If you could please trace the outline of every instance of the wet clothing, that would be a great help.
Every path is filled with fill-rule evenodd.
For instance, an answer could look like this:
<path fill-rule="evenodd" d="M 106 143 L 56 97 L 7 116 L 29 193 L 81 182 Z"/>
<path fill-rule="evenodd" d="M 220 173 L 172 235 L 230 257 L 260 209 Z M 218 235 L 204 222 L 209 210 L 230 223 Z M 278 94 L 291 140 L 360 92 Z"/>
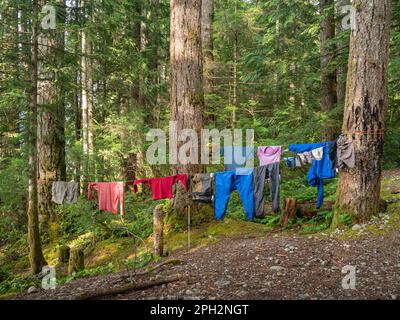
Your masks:
<path fill-rule="evenodd" d="M 299 153 L 298 156 L 303 167 L 309 164 L 312 164 L 313 158 L 312 153 L 310 152 L 305 152 L 303 153 Z"/>
<path fill-rule="evenodd" d="M 269 181 L 269 188 L 270 192 L 272 209 L 276 214 L 280 209 L 280 186 L 279 169 L 280 163 L 279 162 L 271 164 L 265 166 L 261 166 L 254 169 L 253 179 L 254 189 L 254 198 L 255 216 L 260 217 L 264 215 L 264 193 L 265 181 L 268 177 Z"/>
<path fill-rule="evenodd" d="M 230 171 L 220 172 L 215 174 L 215 187 L 214 206 L 215 220 L 223 220 L 226 213 L 227 208 L 231 192 L 237 190 L 243 205 L 248 220 L 252 220 L 254 217 L 254 206 L 253 183 L 253 168 L 245 168 L 243 169 L 238 169 L 235 171 Z"/>
<path fill-rule="evenodd" d="M 188 191 L 188 184 L 187 180 L 188 178 L 186 174 L 179 174 L 167 177 L 157 178 L 151 178 L 139 179 L 135 180 L 133 184 L 134 192 L 137 193 L 138 189 L 137 184 L 145 184 L 151 187 L 153 200 L 169 199 L 173 199 L 173 191 L 172 186 L 180 181 L 183 185 L 186 191 Z"/>
<path fill-rule="evenodd" d="M 354 145 L 352 141 L 353 140 L 346 140 L 346 138 L 342 134 L 337 141 L 337 167 L 340 171 L 346 168 L 354 168 L 355 164 L 355 154 Z"/>
<path fill-rule="evenodd" d="M 98 197 L 98 204 L 99 210 L 112 212 L 117 215 L 118 211 L 118 206 L 120 203 L 120 214 L 123 215 L 124 213 L 124 182 L 92 182 L 94 183 L 89 183 L 88 188 L 88 199 L 91 200 L 93 191 L 96 190 Z"/>
<path fill-rule="evenodd" d="M 335 172 L 333 168 L 333 164 L 329 156 L 329 151 L 334 142 L 321 142 L 323 143 L 305 144 L 295 144 L 289 145 L 289 151 L 293 152 L 300 153 L 313 150 L 319 148 L 323 147 L 323 153 L 322 160 L 318 161 L 314 160 L 308 173 L 307 178 L 308 182 L 310 185 L 318 188 L 318 193 L 317 206 L 318 210 L 322 205 L 324 196 L 323 192 L 323 180 L 327 179 L 331 179 L 335 177 Z"/>
<path fill-rule="evenodd" d="M 259 148 L 258 146 L 257 156 L 258 154 L 259 162 L 260 166 L 268 165 L 271 164 L 276 163 L 281 161 L 282 150 L 282 146 L 260 146 Z"/>
<path fill-rule="evenodd" d="M 254 159 L 254 147 L 236 147 L 228 146 L 230 147 L 225 147 L 221 149 L 221 154 L 224 158 L 224 167 L 225 171 L 234 171 L 237 169 L 246 167 L 246 164 L 250 159 Z"/>
<path fill-rule="evenodd" d="M 212 198 L 212 186 L 213 178 L 211 173 L 203 173 L 199 174 L 194 174 L 189 177 L 189 181 L 191 196 L 193 201 L 198 202 L 202 202 L 207 203 L 211 202 Z"/>
<path fill-rule="evenodd" d="M 287 168 L 295 168 L 296 166 L 296 159 L 293 157 L 286 157 L 288 158 L 284 158 L 285 163 Z"/>
<path fill-rule="evenodd" d="M 55 181 L 52 185 L 52 201 L 58 204 L 63 204 L 64 202 L 69 203 L 76 203 L 79 196 L 79 182 L 75 182 Z"/>
<path fill-rule="evenodd" d="M 318 148 L 311 151 L 312 155 L 315 160 L 320 161 L 322 160 L 323 156 L 324 149 L 321 147 L 322 148 Z M 328 152 L 329 154 L 329 151 Z"/>

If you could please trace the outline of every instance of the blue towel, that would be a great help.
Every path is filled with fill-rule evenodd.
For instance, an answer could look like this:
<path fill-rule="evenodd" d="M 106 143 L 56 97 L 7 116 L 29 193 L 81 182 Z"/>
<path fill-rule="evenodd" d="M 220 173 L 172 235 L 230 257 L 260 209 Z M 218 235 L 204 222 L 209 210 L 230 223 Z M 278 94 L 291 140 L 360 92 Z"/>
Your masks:
<path fill-rule="evenodd" d="M 334 144 L 334 142 L 321 142 L 323 143 L 305 144 L 295 144 L 289 145 L 289 151 L 297 153 L 301 153 L 313 150 L 319 148 L 323 147 L 323 156 L 322 160 L 313 160 L 311 167 L 307 175 L 307 180 L 310 185 L 318 188 L 317 209 L 321 208 L 324 199 L 323 180 L 328 179 L 333 179 L 336 175 L 333 169 L 333 165 L 332 161 L 329 156 L 330 149 Z"/>

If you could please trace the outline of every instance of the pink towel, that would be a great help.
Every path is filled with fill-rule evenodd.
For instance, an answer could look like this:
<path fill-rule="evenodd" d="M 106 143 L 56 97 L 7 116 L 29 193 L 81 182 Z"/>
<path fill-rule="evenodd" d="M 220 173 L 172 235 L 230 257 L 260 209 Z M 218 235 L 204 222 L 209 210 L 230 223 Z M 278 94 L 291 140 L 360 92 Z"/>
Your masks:
<path fill-rule="evenodd" d="M 262 147 L 258 147 L 258 151 L 257 154 L 259 159 L 260 165 L 261 166 L 267 165 L 279 162 L 281 161 L 282 150 L 282 146 L 260 146 Z"/>

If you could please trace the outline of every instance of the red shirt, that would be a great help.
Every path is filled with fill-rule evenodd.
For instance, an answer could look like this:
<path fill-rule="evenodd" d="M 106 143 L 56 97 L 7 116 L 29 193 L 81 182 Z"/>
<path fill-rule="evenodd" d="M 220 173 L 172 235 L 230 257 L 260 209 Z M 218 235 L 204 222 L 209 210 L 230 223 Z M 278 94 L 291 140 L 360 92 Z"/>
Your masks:
<path fill-rule="evenodd" d="M 92 191 L 97 189 L 98 197 L 98 202 L 99 210 L 108 211 L 112 212 L 117 215 L 118 211 L 118 203 L 122 204 L 121 205 L 121 215 L 125 214 L 124 213 L 124 186 L 123 182 L 96 182 L 92 183 L 89 183 L 88 188 L 88 199 L 91 200 L 92 198 Z"/>
<path fill-rule="evenodd" d="M 183 185 L 186 191 L 188 191 L 187 174 L 178 174 L 174 176 L 165 177 L 161 178 L 151 178 L 139 179 L 134 181 L 133 186 L 135 193 L 137 193 L 138 189 L 137 185 L 143 183 L 150 186 L 152 190 L 152 194 L 153 200 L 172 199 L 173 195 L 172 186 L 180 181 Z"/>

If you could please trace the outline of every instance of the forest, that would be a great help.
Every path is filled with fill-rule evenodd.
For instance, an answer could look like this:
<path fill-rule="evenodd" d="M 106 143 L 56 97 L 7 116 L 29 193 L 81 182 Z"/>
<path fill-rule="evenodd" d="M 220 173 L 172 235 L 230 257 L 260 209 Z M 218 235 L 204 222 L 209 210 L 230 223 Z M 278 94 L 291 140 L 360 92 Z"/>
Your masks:
<path fill-rule="evenodd" d="M 400 299 L 400 9 L 400 0 L 25 0 L 0 0 L 0 299 L 93 299 L 99 297 L 137 299 L 330 299 Z M 147 136 L 152 129 L 162 130 L 169 139 L 172 121 L 177 129 L 254 130 L 253 146 L 281 146 L 282 158 L 276 178 L 280 195 L 274 204 L 272 188 L 274 177 L 262 181 L 263 212 L 251 220 L 240 190 L 232 192 L 223 221 L 217 221 L 218 192 L 213 190 L 213 203 L 195 203 L 178 183 L 171 197 L 158 197 L 144 184 L 137 193 L 135 182 L 141 179 L 224 172 L 224 162 L 207 164 L 181 162 L 157 164 L 148 162 L 147 153 L 152 143 Z M 321 141 L 339 141 L 343 136 L 353 149 L 354 163 L 312 184 L 309 175 L 317 162 L 292 168 L 286 160 L 310 149 L 298 149 L 306 144 L 327 150 Z M 119 207 L 113 212 L 100 209 L 100 184 L 121 183 Z M 362 266 L 358 291 L 342 290 L 342 267 L 347 265 Z M 53 201 L 57 182 L 67 182 L 74 186 L 77 198 L 72 201 Z M 328 272 L 333 274 L 325 287 L 317 289 L 313 271 Z M 56 273 L 56 288 L 48 291 L 43 286 L 49 271 Z M 236 273 L 247 265 L 255 273 L 251 279 Z M 262 159 L 255 156 L 254 167 L 260 167 Z M 93 200 L 87 197 L 94 190 Z M 379 251 L 382 256 L 370 256 Z"/>

